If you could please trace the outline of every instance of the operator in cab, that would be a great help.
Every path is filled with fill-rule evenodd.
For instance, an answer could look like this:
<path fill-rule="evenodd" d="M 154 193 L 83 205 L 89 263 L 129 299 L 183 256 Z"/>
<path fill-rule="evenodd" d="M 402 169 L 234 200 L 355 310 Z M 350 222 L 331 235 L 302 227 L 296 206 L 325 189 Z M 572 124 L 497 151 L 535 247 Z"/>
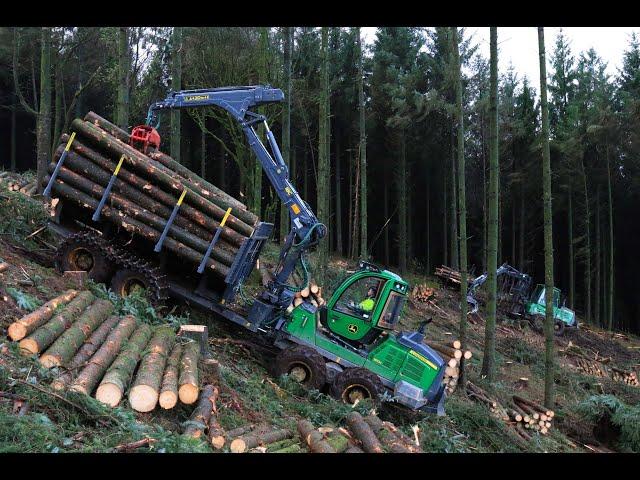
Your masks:
<path fill-rule="evenodd" d="M 367 315 L 371 313 L 375 305 L 375 299 L 377 295 L 377 284 L 370 284 L 367 291 L 366 296 L 357 306 L 351 301 L 349 307 L 353 310 L 363 315 Z"/>

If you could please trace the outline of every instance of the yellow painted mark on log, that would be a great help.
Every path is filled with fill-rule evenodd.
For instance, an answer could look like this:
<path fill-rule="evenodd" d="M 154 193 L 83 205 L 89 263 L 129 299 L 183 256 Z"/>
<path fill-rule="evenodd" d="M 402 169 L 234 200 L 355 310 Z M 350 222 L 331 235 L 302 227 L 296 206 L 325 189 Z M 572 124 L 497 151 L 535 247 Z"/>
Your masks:
<path fill-rule="evenodd" d="M 295 203 L 293 203 L 291 207 L 291 208 L 294 213 L 294 214 L 298 215 L 300 212 L 301 211 L 299 206 Z"/>
<path fill-rule="evenodd" d="M 113 175 L 116 176 L 117 176 L 120 170 L 122 165 L 125 158 L 125 155 L 123 154 L 120 159 L 115 170 Z"/>
<path fill-rule="evenodd" d="M 177 203 L 178 206 L 182 206 L 181 205 L 187 192 L 187 189 L 184 189 Z"/>
<path fill-rule="evenodd" d="M 221 222 L 220 223 L 220 227 L 224 227 L 225 224 L 227 220 L 231 213 L 232 209 L 233 208 L 229 207 L 226 212 Z"/>
<path fill-rule="evenodd" d="M 65 148 L 66 151 L 69 151 L 72 143 L 73 142 L 75 138 L 76 132 L 72 132 L 72 133 L 69 139 Z"/>

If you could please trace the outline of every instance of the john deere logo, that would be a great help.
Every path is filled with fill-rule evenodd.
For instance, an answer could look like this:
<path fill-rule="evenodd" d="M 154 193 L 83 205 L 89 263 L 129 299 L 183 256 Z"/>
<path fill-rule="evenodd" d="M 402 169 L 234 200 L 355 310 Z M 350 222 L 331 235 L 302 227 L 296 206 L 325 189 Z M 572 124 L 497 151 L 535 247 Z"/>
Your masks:
<path fill-rule="evenodd" d="M 352 333 L 356 333 L 358 330 L 358 326 L 354 324 L 349 324 L 348 327 L 348 331 Z"/>
<path fill-rule="evenodd" d="M 188 96 L 185 96 L 185 101 L 191 102 L 192 101 L 206 100 L 208 99 L 208 95 L 192 95 Z"/>

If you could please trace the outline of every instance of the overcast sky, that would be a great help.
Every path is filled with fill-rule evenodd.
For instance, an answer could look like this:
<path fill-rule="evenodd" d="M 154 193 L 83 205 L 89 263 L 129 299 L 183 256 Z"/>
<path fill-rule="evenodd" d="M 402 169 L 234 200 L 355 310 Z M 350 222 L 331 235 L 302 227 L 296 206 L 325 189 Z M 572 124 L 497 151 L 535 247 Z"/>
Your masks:
<path fill-rule="evenodd" d="M 593 48 L 608 64 L 607 73 L 614 76 L 621 65 L 623 52 L 627 47 L 630 35 L 634 31 L 640 36 L 640 27 L 563 27 L 563 31 L 569 40 L 572 52 L 576 58 L 580 52 Z M 511 63 L 521 80 L 525 74 L 533 86 L 538 90 L 539 82 L 537 27 L 498 27 L 499 70 L 504 72 Z M 479 44 L 483 56 L 489 58 L 489 27 L 467 27 L 467 34 L 472 36 L 475 43 Z M 555 43 L 555 38 L 561 28 L 547 27 L 545 31 L 545 44 L 548 61 Z M 375 35 L 375 27 L 363 27 L 362 31 L 367 43 L 373 42 Z"/>

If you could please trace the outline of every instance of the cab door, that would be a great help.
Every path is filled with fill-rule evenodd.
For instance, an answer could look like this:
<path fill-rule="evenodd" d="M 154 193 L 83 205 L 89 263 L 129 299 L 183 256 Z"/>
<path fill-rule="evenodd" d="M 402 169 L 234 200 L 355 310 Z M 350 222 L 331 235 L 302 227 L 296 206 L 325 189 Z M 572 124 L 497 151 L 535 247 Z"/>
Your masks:
<path fill-rule="evenodd" d="M 346 280 L 336 293 L 327 306 L 327 325 L 334 333 L 350 340 L 360 340 L 373 328 L 373 320 L 384 296 L 385 280 L 374 275 L 365 275 Z M 375 290 L 374 295 L 368 295 L 370 288 Z"/>

